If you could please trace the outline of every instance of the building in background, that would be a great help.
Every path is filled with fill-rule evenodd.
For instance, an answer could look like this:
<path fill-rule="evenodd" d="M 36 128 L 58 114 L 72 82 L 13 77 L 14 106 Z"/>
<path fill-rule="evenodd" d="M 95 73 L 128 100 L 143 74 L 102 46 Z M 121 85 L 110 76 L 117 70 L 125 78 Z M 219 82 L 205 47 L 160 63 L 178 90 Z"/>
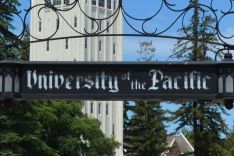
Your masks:
<path fill-rule="evenodd" d="M 122 61 L 122 37 L 99 37 L 65 38 L 68 37 L 81 35 L 77 32 L 85 33 L 85 31 L 91 33 L 97 31 L 101 31 L 105 30 L 105 34 L 121 34 L 123 30 L 122 21 L 122 16 L 119 16 L 116 22 L 108 29 L 106 29 L 112 22 L 116 16 L 114 16 L 106 20 L 93 21 L 86 17 L 81 11 L 81 9 L 90 17 L 101 19 L 109 16 L 114 13 L 118 6 L 118 0 L 79 0 L 80 8 L 78 4 L 73 8 L 71 10 L 73 0 L 50 0 L 32 0 L 32 5 L 44 4 L 48 3 L 53 5 L 57 8 L 63 10 L 70 10 L 68 11 L 60 11 L 61 16 L 53 10 L 46 7 L 38 12 L 41 6 L 35 7 L 31 12 L 30 34 L 35 37 L 41 39 L 47 38 L 56 33 L 52 38 L 63 38 L 58 40 L 50 40 L 42 42 L 31 43 L 30 48 L 30 61 Z M 114 136 L 118 142 L 123 143 L 123 102 L 117 101 L 113 102 L 95 101 L 86 101 L 83 110 L 86 113 L 91 117 L 99 119 L 101 122 L 101 128 L 105 135 L 109 137 Z M 122 146 L 116 150 L 116 155 L 119 156 L 123 155 Z M 32 36 L 31 41 L 35 40 Z"/>
<path fill-rule="evenodd" d="M 190 156 L 194 156 L 194 149 L 190 142 L 187 139 L 183 134 L 182 132 L 181 135 L 175 136 L 177 135 L 169 136 L 167 138 L 167 145 L 169 149 L 169 150 L 162 154 L 160 155 L 163 156 L 179 156 L 183 155 Z"/>

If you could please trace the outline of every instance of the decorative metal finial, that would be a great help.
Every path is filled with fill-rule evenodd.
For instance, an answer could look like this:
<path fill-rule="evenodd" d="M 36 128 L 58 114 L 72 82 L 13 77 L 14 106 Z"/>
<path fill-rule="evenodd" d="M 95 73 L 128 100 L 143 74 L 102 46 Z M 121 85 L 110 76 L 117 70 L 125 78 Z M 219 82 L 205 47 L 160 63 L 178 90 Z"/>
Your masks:
<path fill-rule="evenodd" d="M 229 52 L 229 49 L 227 54 L 226 52 L 224 55 L 224 61 L 233 61 L 233 57 L 232 53 Z"/>
<path fill-rule="evenodd" d="M 226 109 L 231 110 L 233 107 L 233 100 L 231 99 L 226 99 L 224 102 Z"/>

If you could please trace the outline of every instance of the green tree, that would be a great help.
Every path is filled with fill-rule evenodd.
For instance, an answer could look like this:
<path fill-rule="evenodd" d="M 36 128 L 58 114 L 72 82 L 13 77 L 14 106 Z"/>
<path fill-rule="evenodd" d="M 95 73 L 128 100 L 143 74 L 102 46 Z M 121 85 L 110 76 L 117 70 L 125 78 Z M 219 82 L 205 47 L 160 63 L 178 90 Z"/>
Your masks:
<path fill-rule="evenodd" d="M 223 154 L 223 156 L 233 156 L 234 154 L 234 126 L 233 128 L 229 133 L 227 136 L 228 137 L 224 139 L 224 143 L 225 147 Z"/>
<path fill-rule="evenodd" d="M 191 126 L 193 131 L 193 140 L 195 152 L 194 155 L 197 156 L 222 155 L 222 150 L 218 151 L 217 145 L 221 145 L 222 140 L 221 137 L 222 134 L 227 134 L 227 127 L 224 121 L 221 116 L 221 112 L 226 114 L 226 112 L 222 105 L 216 104 L 211 105 L 206 102 L 184 102 L 178 110 L 172 113 L 175 120 L 179 125 L 177 128 L 177 131 L 186 126 Z M 193 6 L 194 10 L 193 16 L 187 27 L 183 29 L 179 29 L 180 35 L 186 35 L 185 32 L 189 35 L 192 41 L 178 40 L 174 47 L 172 57 L 193 61 L 202 60 L 210 60 L 208 52 L 216 52 L 216 47 L 208 43 L 217 41 L 216 36 L 208 30 L 215 29 L 214 24 L 214 20 L 210 15 L 206 15 L 202 18 L 199 16 L 204 16 L 199 14 L 198 0 L 190 0 L 191 6 Z"/>
<path fill-rule="evenodd" d="M 33 155 L 37 156 L 44 155 L 49 155 L 54 156 L 58 155 L 57 151 L 51 148 L 41 139 L 41 135 L 43 131 L 42 125 L 37 119 L 38 107 L 41 107 L 38 105 L 33 105 L 27 102 L 19 102 L 15 103 L 15 102 L 10 100 L 8 101 L 2 101 L 0 104 L 0 155 L 14 156 L 19 155 L 29 156 Z"/>
<path fill-rule="evenodd" d="M 30 34 L 29 36 L 30 30 L 29 25 L 26 25 L 26 30 L 23 37 L 21 46 L 20 46 L 18 54 L 19 56 L 18 58 L 22 59 L 20 60 L 25 60 L 25 61 L 29 60 L 30 44 Z"/>
<path fill-rule="evenodd" d="M 48 154 L 52 155 L 52 153 L 56 156 L 56 152 L 47 146 L 43 141 L 39 139 L 41 127 L 40 123 L 35 121 L 34 117 L 30 116 L 30 112 L 35 108 L 27 105 L 25 101 L 16 104 L 14 101 L 7 100 L 0 102 L 0 155 L 31 155 L 35 152 L 49 155 Z M 13 13 L 17 12 L 17 7 L 19 6 L 19 2 L 16 0 L 5 0 L 0 2 L 0 58 L 1 60 L 6 58 L 6 53 L 10 50 L 14 50 L 11 48 L 12 40 L 18 38 L 12 33 L 9 31 L 16 28 L 10 23 L 13 21 Z"/>
<path fill-rule="evenodd" d="M 57 152 L 46 145 L 46 143 L 40 139 L 41 128 L 41 124 L 36 120 L 36 116 L 32 116 L 34 110 L 35 110 L 36 106 L 28 105 L 29 103 L 23 101 L 17 102 L 10 100 L 1 100 L 0 103 L 0 155 L 40 155 L 39 152 L 43 155 L 57 155 Z M 6 58 L 7 52 L 12 51 L 16 52 L 16 49 L 11 47 L 13 43 L 18 40 L 16 36 L 10 31 L 16 28 L 11 23 L 13 20 L 13 14 L 17 11 L 17 7 L 21 4 L 16 0 L 5 0 L 0 2 L 0 58 L 1 60 Z"/>
<path fill-rule="evenodd" d="M 187 38 L 192 40 L 190 40 L 178 39 L 173 49 L 172 48 L 173 54 L 169 57 L 180 59 L 189 60 L 187 61 L 207 60 L 211 60 L 211 56 L 210 58 L 207 52 L 215 54 L 216 53 L 218 49 L 216 45 L 214 44 L 209 44 L 212 42 L 217 42 L 218 40 L 213 31 L 214 30 L 216 29 L 215 24 L 215 19 L 213 18 L 209 15 L 205 15 L 205 16 L 201 18 L 199 12 L 198 5 L 198 0 L 190 0 L 191 5 L 194 7 L 194 12 L 188 26 L 179 29 L 178 31 L 180 36 L 187 36 Z"/>
<path fill-rule="evenodd" d="M 48 146 L 59 151 L 59 154 L 65 156 L 67 155 L 72 156 L 77 156 L 83 153 L 90 156 L 103 155 L 112 155 L 114 151 L 119 145 L 113 138 L 106 138 L 100 129 L 100 123 L 98 120 L 89 118 L 81 112 L 83 106 L 80 102 L 72 101 L 45 101 L 47 102 L 42 101 L 39 108 L 38 112 L 42 112 L 39 115 L 39 120 L 43 127 L 43 132 L 42 139 L 46 142 Z M 34 103 L 37 104 L 38 102 Z"/>
<path fill-rule="evenodd" d="M 97 120 L 91 119 L 82 113 L 81 109 L 82 105 L 80 102 L 70 101 L 26 101 L 0 100 L 0 155 L 9 156 L 17 156 L 21 155 L 26 156 L 60 156 L 78 156 L 82 153 L 90 156 L 103 155 L 112 155 L 114 151 L 119 145 L 113 138 L 106 138 L 100 129 L 100 122 Z M 1 59 L 6 58 L 6 50 L 10 52 L 16 52 L 23 60 L 28 60 L 29 48 L 28 41 L 29 37 L 26 33 L 24 37 L 25 45 L 20 41 L 17 38 L 10 30 L 14 28 L 11 23 L 13 19 L 13 13 L 17 11 L 18 1 L 14 0 L 5 0 L 0 2 L 0 49 Z M 18 49 L 13 48 L 15 43 L 17 48 Z"/>
<path fill-rule="evenodd" d="M 131 110 L 132 114 L 127 124 L 125 131 L 124 143 L 127 156 L 128 155 L 136 155 L 149 156 L 153 155 L 158 156 L 166 150 L 166 138 L 167 136 L 165 128 L 163 121 L 165 121 L 165 116 L 164 118 L 165 113 L 161 108 L 160 104 L 155 102 L 146 102 L 140 101 L 142 102 L 136 102 L 136 103 L 128 109 Z"/>
<path fill-rule="evenodd" d="M 136 155 L 149 156 L 153 155 L 158 156 L 166 150 L 166 138 L 167 136 L 164 124 L 163 123 L 165 120 L 165 113 L 158 102 L 151 102 L 139 101 L 131 104 L 127 102 L 124 104 L 124 149 L 126 155 Z M 139 50 L 137 51 L 140 56 L 139 60 L 148 61 L 152 61 L 154 57 L 155 50 L 156 50 L 154 46 L 152 41 L 144 41 L 139 43 Z"/>
<path fill-rule="evenodd" d="M 13 13 L 19 12 L 17 10 L 17 8 L 20 4 L 18 0 L 4 0 L 0 2 L 1 9 L 0 12 L 0 26 L 5 28 L 6 29 L 12 29 L 16 28 L 10 23 L 13 21 Z"/>
<path fill-rule="evenodd" d="M 2 0 L 4 1 L 0 1 L 0 41 L 0 59 L 4 59 L 8 53 L 9 54 L 12 50 L 16 51 L 15 50 L 14 48 L 18 48 L 21 43 L 22 43 L 20 39 L 13 33 L 11 31 L 15 29 L 15 28 L 12 24 L 14 13 L 16 13 L 18 12 L 17 8 L 20 4 L 18 0 Z"/>
<path fill-rule="evenodd" d="M 139 42 L 139 49 L 137 51 L 138 55 L 139 53 L 140 59 L 139 57 L 138 61 L 152 61 L 155 55 L 156 49 L 153 45 L 153 41 L 142 41 L 144 42 Z"/>
<path fill-rule="evenodd" d="M 20 102 L 16 103 L 12 101 L 8 101 L 0 104 L 0 155 L 16 155 L 33 156 L 31 155 L 40 156 L 60 156 L 79 156 L 82 152 L 89 156 L 104 155 L 112 155 L 114 151 L 119 145 L 113 138 L 106 138 L 100 129 L 100 122 L 97 120 L 89 118 L 81 112 L 82 105 L 80 102 L 70 101 L 40 101 Z"/>

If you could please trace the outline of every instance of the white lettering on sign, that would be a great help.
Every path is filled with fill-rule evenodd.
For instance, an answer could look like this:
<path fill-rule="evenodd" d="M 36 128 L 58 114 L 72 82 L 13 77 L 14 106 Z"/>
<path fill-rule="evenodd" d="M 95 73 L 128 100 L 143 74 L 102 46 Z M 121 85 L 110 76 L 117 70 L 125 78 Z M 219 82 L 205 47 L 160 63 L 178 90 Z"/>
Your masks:
<path fill-rule="evenodd" d="M 152 84 L 150 88 L 149 86 L 149 90 L 158 90 L 162 83 L 162 88 L 167 90 L 167 89 L 171 90 L 172 89 L 177 89 L 175 90 L 181 89 L 178 84 L 178 80 L 182 80 L 182 78 L 181 76 L 177 76 L 173 77 L 168 75 L 163 74 L 163 72 L 159 70 L 150 70 L 149 75 L 151 76 Z M 181 87 L 184 89 L 193 89 L 191 90 L 197 89 L 201 89 L 208 90 L 207 81 L 211 79 L 211 77 L 209 76 L 204 76 L 201 80 L 201 73 L 196 71 L 193 71 L 189 73 L 187 72 L 184 73 L 184 86 Z M 201 84 L 202 82 L 202 86 Z"/>
<path fill-rule="evenodd" d="M 66 76 L 62 74 L 56 74 L 52 71 L 49 71 L 49 74 L 41 74 L 39 73 L 35 70 L 28 70 L 27 73 L 27 87 L 30 89 L 37 88 L 40 90 L 51 90 L 56 89 L 58 90 L 63 88 L 61 87 L 63 87 L 68 90 L 76 89 L 79 90 L 83 88 L 89 89 L 89 90 L 93 88 L 98 90 L 102 89 L 103 90 L 108 90 L 108 92 L 113 93 L 119 92 L 118 76 L 107 75 L 104 71 L 95 74 L 95 76 L 88 75 L 86 76 L 76 76 L 76 78 L 70 75 Z M 72 87 L 75 86 L 74 88 Z"/>
<path fill-rule="evenodd" d="M 94 73 L 77 73 L 73 74 L 65 73 L 57 73 L 51 70 L 47 73 L 43 72 L 43 73 L 36 70 L 26 70 L 27 78 L 27 88 L 31 90 L 34 89 L 42 90 L 46 91 L 51 90 L 63 90 L 61 89 L 70 90 L 98 90 L 106 91 L 110 93 L 116 93 L 120 92 L 120 88 L 120 84 L 124 83 L 121 87 L 131 91 L 138 90 L 152 91 L 165 90 L 185 90 L 183 91 L 192 90 L 209 90 L 208 82 L 211 80 L 211 76 L 202 74 L 198 71 L 187 71 L 179 75 L 176 73 L 165 73 L 161 70 L 156 69 L 152 69 L 147 72 L 143 73 L 135 73 L 132 71 L 128 71 L 124 73 L 120 73 L 116 74 L 112 73 L 107 73 L 106 71 L 102 71 Z"/>
<path fill-rule="evenodd" d="M 152 86 L 148 89 L 151 90 L 158 90 L 159 88 L 159 87 L 158 83 L 163 80 L 163 74 L 160 70 L 156 70 L 152 69 L 151 71 L 150 69 L 149 75 L 152 76 Z"/>

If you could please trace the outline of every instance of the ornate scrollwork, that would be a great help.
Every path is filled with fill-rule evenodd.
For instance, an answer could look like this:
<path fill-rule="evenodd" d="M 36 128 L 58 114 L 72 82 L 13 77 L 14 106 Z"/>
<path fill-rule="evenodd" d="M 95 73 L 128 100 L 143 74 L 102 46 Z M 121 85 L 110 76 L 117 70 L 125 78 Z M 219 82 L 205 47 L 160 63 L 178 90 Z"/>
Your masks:
<path fill-rule="evenodd" d="M 217 41 L 209 42 L 209 44 L 217 45 L 222 47 L 219 49 L 228 50 L 234 50 L 234 34 L 227 34 L 224 30 L 222 26 L 227 24 L 224 19 L 230 19 L 234 14 L 234 0 L 229 0 L 225 1 L 225 9 L 217 7 L 216 3 L 220 3 L 220 0 L 209 0 L 204 3 L 197 1 L 197 5 L 194 5 L 194 0 L 187 1 L 181 6 L 182 2 L 179 0 L 157 0 L 156 8 L 153 14 L 148 17 L 144 18 L 140 18 L 136 17 L 129 12 L 124 0 L 119 0 L 118 3 L 112 13 L 102 18 L 97 18 L 90 15 L 83 9 L 81 3 L 81 2 L 85 0 L 74 0 L 67 4 L 66 3 L 66 7 L 57 7 L 49 0 L 44 0 L 41 4 L 37 4 L 33 6 L 31 0 L 28 0 L 29 7 L 21 11 L 16 12 L 12 12 L 12 14 L 16 15 L 20 20 L 22 24 L 22 32 L 16 37 L 21 40 L 26 32 L 34 39 L 30 42 L 39 42 L 49 40 L 54 40 L 63 38 L 76 37 L 78 38 L 83 37 L 108 36 L 129 36 L 152 37 L 163 38 L 176 39 L 189 40 L 194 41 L 203 42 L 202 38 L 197 38 L 187 30 L 188 24 L 188 20 L 191 19 L 191 12 L 195 9 L 197 9 L 200 15 L 200 20 L 204 20 L 205 16 L 211 16 L 213 20 L 213 24 L 209 26 L 209 30 L 210 35 L 214 35 L 217 37 Z M 26 28 L 27 19 L 30 14 L 34 9 L 38 9 L 38 19 L 41 19 L 41 14 L 43 10 L 50 10 L 55 13 L 56 17 L 58 20 L 58 24 L 54 31 L 49 35 L 47 37 L 41 38 L 30 33 Z M 78 7 L 85 19 L 92 21 L 96 27 L 91 31 L 87 29 L 83 25 L 83 29 L 79 30 L 75 29 L 67 20 L 63 15 L 63 12 L 67 12 Z M 131 33 L 115 34 L 106 33 L 115 23 L 119 17 L 121 17 L 126 24 L 131 30 Z M 61 37 L 56 36 L 56 35 L 60 28 L 61 21 L 65 22 L 67 26 L 75 32 L 77 36 L 65 36 Z M 175 13 L 175 17 L 169 18 L 166 25 L 164 25 L 159 28 L 159 22 L 154 20 L 159 17 L 163 10 L 167 10 L 173 13 Z M 168 35 L 168 33 L 175 29 L 174 27 L 180 25 L 182 32 L 183 30 L 183 35 L 173 33 Z M 106 21 L 108 20 L 112 21 L 107 25 L 101 27 L 100 21 Z M 152 30 L 148 29 L 147 25 L 150 25 L 155 28 Z M 26 13 L 22 17 L 22 12 Z"/>

